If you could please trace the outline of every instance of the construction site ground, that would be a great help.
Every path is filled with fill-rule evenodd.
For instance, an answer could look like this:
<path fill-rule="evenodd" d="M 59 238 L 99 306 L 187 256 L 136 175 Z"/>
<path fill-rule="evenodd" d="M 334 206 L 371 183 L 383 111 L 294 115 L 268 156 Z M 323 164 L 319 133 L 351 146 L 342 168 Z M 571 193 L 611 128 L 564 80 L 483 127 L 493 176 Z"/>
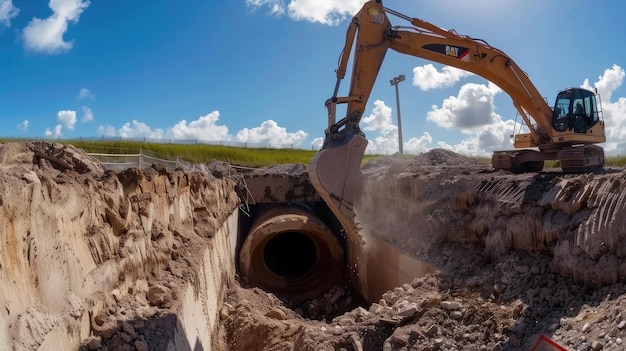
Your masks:
<path fill-rule="evenodd" d="M 626 184 L 624 168 L 606 168 L 591 174 L 573 175 L 551 170 L 533 174 L 499 173 L 469 157 L 438 149 L 411 158 L 394 156 L 379 158 L 365 165 L 358 183 L 361 190 L 356 209 L 364 240 L 374 236 L 399 251 L 431 265 L 436 271 L 385 292 L 376 303 L 361 303 L 349 285 L 337 286 L 315 300 L 297 302 L 248 286 L 244 278 L 218 270 L 235 268 L 222 257 L 209 270 L 205 250 L 218 247 L 216 232 L 240 206 L 235 179 L 228 176 L 228 165 L 218 162 L 202 165 L 199 172 L 168 171 L 158 165 L 146 170 L 108 171 L 82 151 L 66 145 L 47 143 L 9 143 L 0 145 L 0 220 L 3 230 L 0 239 L 0 342 L 12 350 L 243 350 L 531 350 L 539 336 L 544 334 L 568 350 L 623 350 L 626 333 L 626 240 Z M 187 306 L 220 282 L 224 285 L 215 319 L 209 307 L 193 312 Z M 214 269 L 210 282 L 197 273 Z M 302 167 L 285 167 L 285 171 L 302 171 Z"/>

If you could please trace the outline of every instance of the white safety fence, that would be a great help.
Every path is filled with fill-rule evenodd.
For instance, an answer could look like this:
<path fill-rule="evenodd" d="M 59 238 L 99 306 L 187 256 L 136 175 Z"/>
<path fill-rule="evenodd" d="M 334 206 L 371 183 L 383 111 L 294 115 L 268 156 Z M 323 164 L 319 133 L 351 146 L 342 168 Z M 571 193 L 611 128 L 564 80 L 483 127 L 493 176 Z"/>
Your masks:
<path fill-rule="evenodd" d="M 186 161 L 177 157 L 174 159 L 166 159 L 167 156 L 145 150 L 141 150 L 136 154 L 117 154 L 87 153 L 92 157 L 98 160 L 106 169 L 116 171 L 122 171 L 130 168 L 145 169 L 152 167 L 153 164 L 158 164 L 164 166 L 169 172 L 179 168 L 187 172 L 199 172 L 204 174 L 211 173 L 206 164 L 197 164 Z M 255 170 L 254 168 L 229 165 L 227 168 L 230 174 L 224 174 L 230 176 L 245 173 Z"/>
<path fill-rule="evenodd" d="M 153 164 L 160 164 L 170 171 L 179 168 L 181 168 L 188 172 L 196 170 L 200 170 L 198 165 L 185 161 L 177 157 L 175 160 L 169 160 L 162 157 L 166 156 L 150 152 L 146 150 L 140 150 L 140 152 L 136 154 L 112 154 L 90 153 L 88 154 L 98 160 L 106 169 L 117 171 L 121 171 L 130 168 L 144 169 L 152 167 Z"/>

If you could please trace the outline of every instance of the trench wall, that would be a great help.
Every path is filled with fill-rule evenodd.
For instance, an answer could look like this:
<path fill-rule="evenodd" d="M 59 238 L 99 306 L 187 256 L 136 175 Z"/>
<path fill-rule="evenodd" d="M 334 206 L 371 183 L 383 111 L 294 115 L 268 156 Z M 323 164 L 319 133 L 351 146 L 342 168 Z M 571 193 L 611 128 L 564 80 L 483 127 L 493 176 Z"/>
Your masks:
<path fill-rule="evenodd" d="M 118 173 L 98 172 L 82 175 L 32 163 L 33 154 L 24 148 L 0 162 L 0 229 L 0 344 L 2 349 L 22 351 L 51 350 L 77 350 L 81 344 L 95 340 L 94 349 L 98 350 L 115 340 L 121 340 L 131 345 L 138 341 L 146 343 L 150 350 L 212 350 L 220 305 L 227 288 L 234 283 L 234 252 L 237 238 L 238 200 L 232 180 L 153 169 L 143 171 L 131 170 Z M 122 337 L 124 330 L 133 337 L 127 341 Z M 124 322 L 136 328 L 131 334 Z"/>
<path fill-rule="evenodd" d="M 461 168 L 448 167 L 425 167 L 409 172 L 397 171 L 364 178 L 361 195 L 356 207 L 359 219 L 366 231 L 388 243 L 399 251 L 414 257 L 421 257 L 436 266 L 441 254 L 440 245 L 445 242 L 469 243 L 483 247 L 485 256 L 494 259 L 512 250 L 523 250 L 531 252 L 548 252 L 552 255 L 554 271 L 591 286 L 601 286 L 626 280 L 626 226 L 624 214 L 626 210 L 626 184 L 622 170 L 597 174 L 572 175 L 556 173 L 514 175 L 504 172 L 472 174 Z"/>

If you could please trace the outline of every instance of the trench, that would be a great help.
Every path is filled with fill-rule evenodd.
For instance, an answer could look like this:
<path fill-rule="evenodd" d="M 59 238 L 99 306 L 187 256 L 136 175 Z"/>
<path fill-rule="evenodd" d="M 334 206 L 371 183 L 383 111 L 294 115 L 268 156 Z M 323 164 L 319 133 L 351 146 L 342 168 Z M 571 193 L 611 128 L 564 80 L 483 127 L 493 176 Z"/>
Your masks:
<path fill-rule="evenodd" d="M 251 216 L 240 222 L 236 261 L 239 272 L 249 287 L 259 287 L 280 297 L 288 306 L 302 314 L 302 306 L 325 295 L 343 295 L 349 303 L 339 304 L 332 301 L 332 309 L 313 314 L 304 313 L 302 317 L 327 320 L 360 306 L 366 307 L 379 300 L 384 292 L 410 282 L 415 278 L 436 271 L 432 266 L 399 252 L 389 245 L 377 239 L 368 237 L 363 241 L 348 240 L 340 224 L 323 202 L 307 203 L 279 203 L 259 205 L 253 208 Z M 348 252 L 358 252 L 358 262 L 351 261 Z M 343 287 L 339 294 L 336 287 Z"/>
<path fill-rule="evenodd" d="M 207 292 L 200 295 L 194 294 L 194 287 L 189 285 L 181 300 L 181 308 L 168 328 L 175 332 L 170 339 L 171 350 L 212 350 L 220 317 L 220 312 L 226 292 L 233 283 L 237 272 L 250 287 L 257 287 L 280 296 L 287 306 L 295 310 L 306 301 L 317 298 L 337 285 L 351 286 L 346 293 L 354 295 L 352 304 L 347 304 L 329 314 L 330 317 L 344 313 L 359 305 L 366 306 L 378 300 L 383 293 L 434 270 L 431 266 L 400 253 L 387 244 L 372 239 L 368 242 L 367 259 L 360 262 L 356 272 L 366 277 L 363 292 L 353 288 L 358 285 L 351 281 L 345 253 L 349 244 L 342 235 L 341 231 L 323 203 L 303 204 L 280 203 L 253 207 L 249 216 L 238 210 L 233 213 L 213 238 L 215 244 L 210 246 L 203 255 L 202 270 L 197 273 Z M 205 324 L 207 329 L 196 326 Z M 204 310 L 209 314 L 198 313 Z"/>

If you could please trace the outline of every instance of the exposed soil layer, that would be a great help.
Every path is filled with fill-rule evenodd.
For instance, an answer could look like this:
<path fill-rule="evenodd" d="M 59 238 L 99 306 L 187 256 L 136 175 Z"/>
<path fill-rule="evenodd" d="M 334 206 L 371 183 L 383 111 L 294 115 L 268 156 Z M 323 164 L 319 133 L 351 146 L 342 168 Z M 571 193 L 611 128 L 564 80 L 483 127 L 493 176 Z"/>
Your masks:
<path fill-rule="evenodd" d="M 626 332 L 624 250 L 623 237 L 626 233 L 619 214 L 624 213 L 625 186 L 623 169 L 606 169 L 595 174 L 565 175 L 556 170 L 534 174 L 515 175 L 505 172 L 497 172 L 473 159 L 444 150 L 434 150 L 414 158 L 386 157 L 370 162 L 362 169 L 361 192 L 356 208 L 366 242 L 373 236 L 388 243 L 400 251 L 435 266 L 440 272 L 418 278 L 383 295 L 378 303 L 358 308 L 324 322 L 293 316 L 281 300 L 257 290 L 234 289 L 228 297 L 224 317 L 230 349 L 245 350 L 252 346 L 263 350 L 529 350 L 542 334 L 573 350 L 622 350 Z"/>
<path fill-rule="evenodd" d="M 356 207 L 365 240 L 373 236 L 437 268 L 439 272 L 418 278 L 383 294 L 379 302 L 337 315 L 337 305 L 349 306 L 354 298 L 347 286 L 334 287 L 320 297 L 297 305 L 219 273 L 229 267 L 208 266 L 207 250 L 218 245 L 216 232 L 240 203 L 228 165 L 216 162 L 200 167 L 202 173 L 169 172 L 157 166 L 147 170 L 108 171 L 82 151 L 61 144 L 39 143 L 12 143 L 0 145 L 0 311 L 0 343 L 11 350 L 71 350 L 80 344 L 84 350 L 200 350 L 208 343 L 213 350 L 528 350 L 541 333 L 574 350 L 622 350 L 626 331 L 625 240 L 625 178 L 623 169 L 607 169 L 596 174 L 564 175 L 557 172 L 517 175 L 495 171 L 467 157 L 438 149 L 411 159 L 385 157 L 366 164 L 359 181 L 362 191 Z M 215 322 L 211 318 L 211 305 L 195 310 L 187 303 L 217 284 L 228 289 Z M 211 282 L 197 272 L 215 270 Z M 191 328 L 188 321 L 199 321 Z"/>

